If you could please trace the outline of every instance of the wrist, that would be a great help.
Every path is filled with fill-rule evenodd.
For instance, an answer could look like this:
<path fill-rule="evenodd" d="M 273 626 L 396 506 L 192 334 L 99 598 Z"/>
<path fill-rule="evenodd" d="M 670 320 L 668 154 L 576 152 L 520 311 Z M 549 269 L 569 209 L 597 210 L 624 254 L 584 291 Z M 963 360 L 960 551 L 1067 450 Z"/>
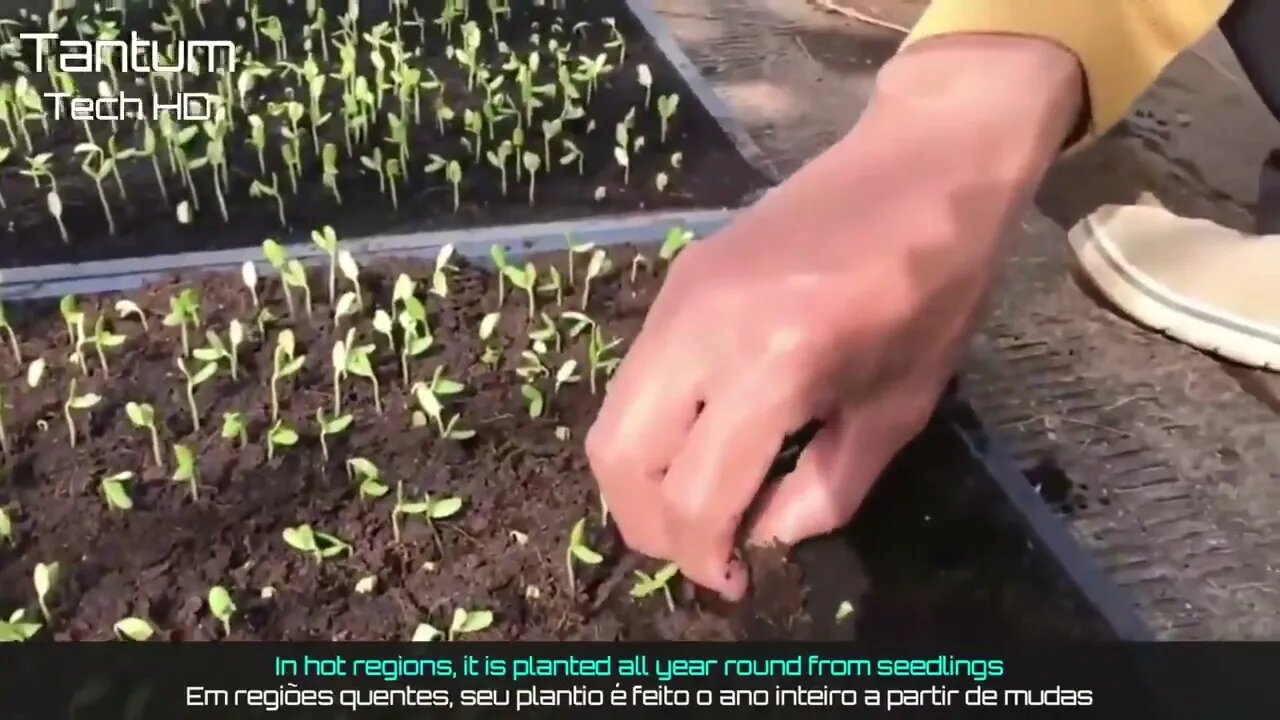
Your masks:
<path fill-rule="evenodd" d="M 857 154 L 868 164 L 903 162 L 919 163 L 929 171 L 917 175 L 934 177 L 940 182 L 987 188 L 986 193 L 1026 199 L 1079 123 L 1085 98 L 1083 74 L 1072 52 L 1052 42 L 1024 36 L 960 35 L 925 40 L 904 50 L 881 69 L 873 96 L 862 118 L 842 143 L 857 147 Z"/>

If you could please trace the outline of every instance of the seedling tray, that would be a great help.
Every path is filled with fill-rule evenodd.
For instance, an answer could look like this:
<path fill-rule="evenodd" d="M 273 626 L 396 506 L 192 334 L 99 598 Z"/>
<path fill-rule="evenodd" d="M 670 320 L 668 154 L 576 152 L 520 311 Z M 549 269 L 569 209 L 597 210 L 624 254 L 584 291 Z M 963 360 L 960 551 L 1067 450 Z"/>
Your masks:
<path fill-rule="evenodd" d="M 398 272 L 428 284 L 442 246 L 483 265 L 492 245 L 505 246 L 509 257 L 564 267 L 566 241 L 611 249 L 614 268 L 596 280 L 590 312 L 624 340 L 634 333 L 660 279 L 645 269 L 634 286 L 627 275 L 634 245 L 653 260 L 655 244 L 675 225 L 702 237 L 731 220 L 732 209 L 768 185 L 772 174 L 643 0 L 600 1 L 592 12 L 613 7 L 634 54 L 644 52 L 658 86 L 681 93 L 681 117 L 693 120 L 682 167 L 693 194 L 609 191 L 603 203 L 546 195 L 531 217 L 519 204 L 482 203 L 454 215 L 436 193 L 399 199 L 423 214 L 393 219 L 375 200 L 343 202 L 352 212 L 299 219 L 297 232 L 200 218 L 188 225 L 166 225 L 171 207 L 132 219 L 143 227 L 124 241 L 75 242 L 46 257 L 28 249 L 61 242 L 32 229 L 8 261 L 0 289 L 27 358 L 48 357 L 46 379 L 33 391 L 11 357 L 1 365 L 13 445 L 0 500 L 14 509 L 17 544 L 0 549 L 0 611 L 22 606 L 35 618 L 29 583 L 35 563 L 59 561 L 65 576 L 56 595 L 52 635 L 65 639 L 105 638 L 125 615 L 146 619 L 166 639 L 214 639 L 226 636 L 200 600 L 215 583 L 231 588 L 239 609 L 230 637 L 244 639 L 403 639 L 424 622 L 442 626 L 456 609 L 490 609 L 496 622 L 479 634 L 497 638 L 706 638 L 831 637 L 925 641 L 1143 638 L 1146 629 L 957 399 L 948 397 L 928 431 L 898 458 L 848 531 L 801 546 L 792 561 L 756 558 L 760 592 L 742 608 L 720 608 L 675 583 L 674 611 L 654 597 L 639 603 L 628 596 L 633 569 L 653 569 L 624 553 L 613 531 L 592 518 L 588 540 L 606 559 L 599 568 L 579 567 L 577 594 L 568 593 L 561 569 L 571 523 L 594 512 L 597 499 L 579 444 L 600 402 L 579 383 L 559 390 L 541 418 L 529 418 L 514 379 L 476 366 L 476 327 L 497 303 L 491 281 L 465 270 L 435 316 L 441 354 L 425 364 L 448 367 L 468 387 L 466 419 L 480 423 L 470 444 L 432 440 L 428 429 L 410 429 L 413 397 L 399 381 L 394 357 L 377 363 L 386 415 L 376 413 L 369 387 L 349 378 L 344 403 L 356 417 L 343 439 L 331 438 L 332 459 L 366 455 L 389 478 L 407 481 L 409 493 L 456 494 L 465 500 L 462 514 L 434 529 L 410 523 L 403 543 L 393 543 L 385 504 L 361 502 L 340 459 L 324 460 L 311 421 L 330 385 L 323 363 L 336 336 L 324 323 L 286 320 L 314 360 L 281 399 L 289 425 L 299 430 L 297 444 L 267 460 L 262 438 L 270 429 L 265 392 L 273 342 L 246 345 L 242 368 L 257 382 L 219 380 L 196 389 L 206 428 L 196 434 L 173 362 L 176 333 L 158 322 L 180 284 L 201 287 L 203 321 L 223 333 L 233 315 L 247 322 L 253 311 L 237 269 L 252 260 L 264 282 L 261 300 L 283 314 L 283 295 L 257 244 L 268 234 L 283 241 L 290 256 L 312 268 L 317 318 L 332 315 L 323 298 L 325 256 L 303 234 L 329 222 L 365 270 L 366 293 L 385 305 Z M 150 330 L 118 317 L 109 324 L 132 339 L 113 356 L 113 377 L 91 374 L 78 391 L 100 393 L 103 406 L 80 419 L 81 445 L 68 448 L 62 408 L 72 371 L 64 360 L 68 340 L 53 299 L 77 295 L 92 317 L 126 296 L 149 313 Z M 182 442 L 194 450 L 205 491 L 197 501 L 146 461 L 153 450 L 145 432 L 131 426 L 123 407 L 129 401 L 152 403 L 165 445 Z M 304 522 L 346 538 L 354 551 L 341 562 L 315 563 L 282 543 L 282 529 Z M 109 512 L 98 482 L 127 469 L 135 510 Z M 216 426 L 225 412 L 244 412 L 251 440 L 244 449 L 219 439 Z M 513 290 L 499 332 L 510 339 L 528 334 Z M 270 206 L 242 214 L 258 223 L 273 216 Z M 357 579 L 375 577 L 374 593 L 354 592 Z M 591 182 L 616 174 L 605 158 Z"/>
<path fill-rule="evenodd" d="M 141 347 L 112 363 L 130 369 L 128 378 L 88 381 L 110 409 L 95 413 L 83 447 L 70 450 L 56 413 L 42 432 L 38 421 L 60 405 L 57 384 L 30 401 L 7 388 L 20 449 L 2 500 L 22 507 L 18 547 L 0 552 L 0 607 L 30 606 L 29 580 L 34 563 L 61 558 L 71 574 L 54 629 L 57 637 L 82 639 L 110 637 L 112 623 L 125 613 L 148 618 L 169 639 L 216 639 L 223 633 L 198 600 L 211 584 L 233 586 L 245 620 L 231 630 L 240 639 L 393 639 L 406 637 L 418 622 L 444 623 L 455 607 L 494 610 L 496 623 L 482 634 L 504 638 L 842 638 L 894 642 L 1025 642 L 1146 638 L 1146 628 L 952 394 L 927 431 L 896 460 L 848 531 L 798 547 L 793 563 L 757 558 L 760 593 L 743 607 L 724 609 L 677 588 L 674 613 L 658 599 L 639 604 L 627 594 L 633 569 L 654 570 L 623 551 L 612 530 L 591 519 L 589 541 L 607 560 L 601 567 L 580 567 L 581 596 L 571 604 L 562 587 L 562 559 L 574 519 L 591 516 L 597 500 L 580 444 L 600 400 L 578 384 L 561 389 L 542 418 L 530 419 L 509 372 L 496 375 L 476 366 L 476 329 L 497 298 L 471 271 L 457 277 L 451 299 L 439 301 L 435 325 L 443 351 L 424 366 L 442 365 L 472 390 L 461 413 L 480 430 L 471 445 L 433 441 L 426 429 L 409 430 L 410 398 L 399 382 L 393 357 L 379 363 L 386 416 L 374 413 L 368 387 L 351 380 L 343 403 L 357 418 L 348 438 L 330 441 L 333 457 L 367 456 L 389 477 L 406 479 L 415 493 L 458 493 L 467 510 L 454 521 L 440 521 L 440 539 L 423 526 L 412 529 L 404 546 L 392 542 L 383 504 L 362 504 L 338 460 L 323 461 L 307 419 L 325 400 L 329 378 L 320 359 L 282 400 L 302 440 L 268 462 L 258 440 L 267 429 L 265 383 L 222 380 L 195 393 L 208 425 L 227 412 L 247 412 L 250 428 L 248 449 L 230 448 L 211 429 L 195 435 L 172 366 L 176 332 L 153 330 Z M 651 259 L 667 224 L 651 219 L 473 231 L 456 252 L 483 265 L 492 243 L 505 244 L 510 261 L 558 262 L 566 278 L 564 234 L 611 250 L 613 268 L 595 282 L 589 313 L 613 334 L 627 339 L 637 328 L 660 279 L 643 268 L 634 287 L 628 276 L 635 247 Z M 74 289 L 86 307 L 112 307 L 114 297 L 93 300 L 90 294 L 140 287 L 156 277 L 145 272 L 46 284 L 8 307 L 28 356 L 66 345 L 51 298 Z M 209 269 L 186 257 L 183 276 L 122 295 L 158 313 L 182 284 L 201 286 L 208 327 L 225 328 L 230 316 L 251 316 L 252 306 L 230 258 Z M 201 475 L 210 484 L 199 502 L 147 466 L 147 435 L 131 428 L 120 407 L 129 400 L 153 402 L 169 438 L 200 448 Z M 406 272 L 426 283 L 441 247 L 456 235 L 358 242 L 369 301 L 386 306 L 395 273 Z M 349 560 L 319 566 L 281 543 L 281 529 L 304 521 L 346 539 L 356 548 Z M 110 513 L 93 487 L 98 478 L 130 468 L 146 479 L 134 486 L 136 510 Z M 300 308 L 292 325 L 302 347 L 319 359 L 335 337 L 305 321 Z M 518 291 L 511 291 L 499 332 L 516 339 L 526 332 Z M 279 284 L 264 267 L 262 301 L 283 312 Z M 678 224 L 706 234 L 729 218 L 691 215 Z M 269 347 L 246 349 L 242 368 L 270 368 Z M 317 318 L 325 318 L 323 267 L 313 275 Z M 351 590 L 364 574 L 377 576 L 379 591 L 366 597 Z M 21 373 L 6 362 L 6 387 L 16 387 Z M 120 320 L 121 331 L 135 338 L 140 329 Z M 271 600 L 258 596 L 261 587 L 274 588 Z M 855 612 L 834 620 L 846 602 Z"/>
<path fill-rule="evenodd" d="M 463 18 L 457 18 L 449 37 L 431 24 L 444 0 L 405 0 L 401 19 L 392 16 L 389 2 L 359 2 L 362 33 L 388 21 L 382 54 L 393 73 L 395 46 L 410 55 L 403 65 L 442 87 L 424 87 L 416 101 L 402 103 L 391 89 L 383 106 L 365 113 L 371 120 L 366 137 L 347 140 L 342 79 L 325 81 L 318 111 L 331 115 L 313 136 L 308 81 L 275 64 L 281 57 L 302 68 L 312 4 L 328 12 L 328 39 L 334 41 L 349 0 L 319 0 L 309 3 L 262 0 L 254 4 L 266 25 L 258 32 L 238 26 L 243 4 L 206 3 L 199 20 L 184 0 L 173 3 L 130 4 L 127 14 L 97 17 L 117 23 L 121 39 L 137 28 L 144 39 L 158 36 L 152 24 L 179 26 L 164 16 L 172 7 L 185 7 L 186 19 L 175 36 L 186 41 L 233 41 L 275 69 L 255 82 L 244 100 L 232 103 L 232 120 L 221 127 L 226 167 L 215 173 L 214 162 L 182 172 L 210 155 L 210 130 L 194 117 L 177 126 L 193 129 L 175 165 L 161 120 L 79 123 L 55 114 L 47 97 L 44 120 L 27 122 L 30 147 L 18 132 L 0 166 L 0 268 L 77 263 L 255 246 L 268 236 L 288 243 L 328 224 L 343 238 L 662 210 L 734 208 L 767 187 L 772 179 L 753 143 L 741 131 L 644 0 L 516 2 L 494 32 L 485 0 L 464 1 L 481 38 L 476 65 L 502 84 L 488 90 L 445 52 L 464 48 Z M 70 74 L 81 96 L 97 97 L 93 85 L 103 80 L 129 97 L 169 96 L 168 84 L 117 62 L 118 74 Z M 13 84 L 20 74 L 46 93 L 50 79 L 36 69 L 37 42 L 16 43 L 21 55 L 0 60 L 0 79 Z M 539 107 L 520 118 L 521 146 L 514 115 L 483 109 L 503 105 L 503 92 L 523 108 L 520 64 L 528 68 Z M 187 77 L 177 92 L 216 92 L 219 82 L 236 84 L 249 64 L 242 60 L 225 80 L 217 72 Z M 359 45 L 359 77 L 375 83 L 370 41 Z M 295 127 L 283 104 L 291 99 L 308 107 Z M 114 152 L 119 158 L 99 182 L 89 174 Z M 281 21 L 283 52 L 268 36 L 271 17 Z M 678 97 L 664 136 L 659 105 Z M 334 146 L 333 184 L 326 184 L 325 145 Z M 52 178 L 61 207 L 60 223 L 47 205 Z M 252 143 L 253 123 L 263 124 L 265 144 L 261 155 Z M 393 138 L 397 122 L 409 126 L 404 152 Z M 534 183 L 524 161 L 526 152 L 540 158 Z M 491 117 L 476 134 L 467 128 L 467 117 Z M 513 143 L 506 159 L 489 158 L 505 140 Z M 403 179 L 388 181 L 386 165 L 393 158 Z M 420 35 L 410 16 L 420 11 L 429 29 Z M 284 152 L 297 153 L 299 171 L 291 173 Z M 456 195 L 448 174 L 454 161 L 460 174 Z M 81 37 L 73 20 L 64 29 L 64 38 Z M 37 179 L 31 176 L 33 158 L 44 158 Z M 126 150 L 140 148 L 149 154 L 125 158 Z M 339 72 L 336 46 L 328 70 Z M 83 145 L 91 136 L 101 155 Z M 261 190 L 274 187 L 280 202 Z"/>

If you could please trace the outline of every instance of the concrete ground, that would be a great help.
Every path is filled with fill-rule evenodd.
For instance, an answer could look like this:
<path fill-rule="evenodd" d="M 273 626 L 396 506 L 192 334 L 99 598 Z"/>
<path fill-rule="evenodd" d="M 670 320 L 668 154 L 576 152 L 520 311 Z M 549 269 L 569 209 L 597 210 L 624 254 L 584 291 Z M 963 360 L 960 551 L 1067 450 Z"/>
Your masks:
<path fill-rule="evenodd" d="M 1101 203 L 1130 201 L 1143 191 L 1153 192 L 1174 210 L 1248 228 L 1260 160 L 1280 142 L 1280 127 L 1253 95 L 1221 38 L 1214 36 L 1178 60 L 1111 136 L 1055 166 L 1025 219 L 987 324 L 976 338 L 962 374 L 965 390 L 988 425 L 1009 444 L 1026 471 L 1049 492 L 1067 498 L 1062 513 L 1077 537 L 1131 596 L 1160 637 L 1172 639 L 1280 638 L 1280 398 L 1280 378 L 1228 365 L 1140 328 L 1113 313 L 1073 278 L 1064 229 Z M 731 105 L 777 170 L 786 175 L 845 133 L 866 103 L 876 68 L 895 52 L 902 35 L 881 25 L 909 25 L 927 0 L 810 0 L 859 10 L 889 23 L 862 23 L 796 0 L 653 0 L 691 56 Z"/>

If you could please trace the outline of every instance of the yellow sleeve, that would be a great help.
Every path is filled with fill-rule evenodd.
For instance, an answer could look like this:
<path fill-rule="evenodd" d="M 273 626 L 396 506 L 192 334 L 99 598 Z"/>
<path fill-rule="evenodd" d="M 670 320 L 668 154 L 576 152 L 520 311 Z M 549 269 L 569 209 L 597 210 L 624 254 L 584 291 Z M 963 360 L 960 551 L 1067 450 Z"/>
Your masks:
<path fill-rule="evenodd" d="M 911 33 L 907 44 L 927 38 L 959 33 L 995 33 L 1027 35 L 1054 40 L 1075 53 L 1085 72 L 1090 106 L 1089 137 L 1098 137 L 1121 120 L 1135 100 L 1146 90 L 1174 57 L 1208 34 L 1226 11 L 1232 0 L 933 0 Z"/>

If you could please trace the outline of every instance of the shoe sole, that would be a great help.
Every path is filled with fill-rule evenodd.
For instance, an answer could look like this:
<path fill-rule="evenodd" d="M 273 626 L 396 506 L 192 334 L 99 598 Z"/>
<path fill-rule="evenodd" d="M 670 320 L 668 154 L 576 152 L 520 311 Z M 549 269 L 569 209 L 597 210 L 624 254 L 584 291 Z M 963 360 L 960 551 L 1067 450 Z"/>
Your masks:
<path fill-rule="evenodd" d="M 1091 217 L 1081 221 L 1068 232 L 1068 239 L 1081 268 L 1103 295 L 1137 322 L 1181 342 L 1243 365 L 1280 371 L 1280 329 L 1266 326 L 1177 293 L 1127 261 L 1112 238 Z"/>

